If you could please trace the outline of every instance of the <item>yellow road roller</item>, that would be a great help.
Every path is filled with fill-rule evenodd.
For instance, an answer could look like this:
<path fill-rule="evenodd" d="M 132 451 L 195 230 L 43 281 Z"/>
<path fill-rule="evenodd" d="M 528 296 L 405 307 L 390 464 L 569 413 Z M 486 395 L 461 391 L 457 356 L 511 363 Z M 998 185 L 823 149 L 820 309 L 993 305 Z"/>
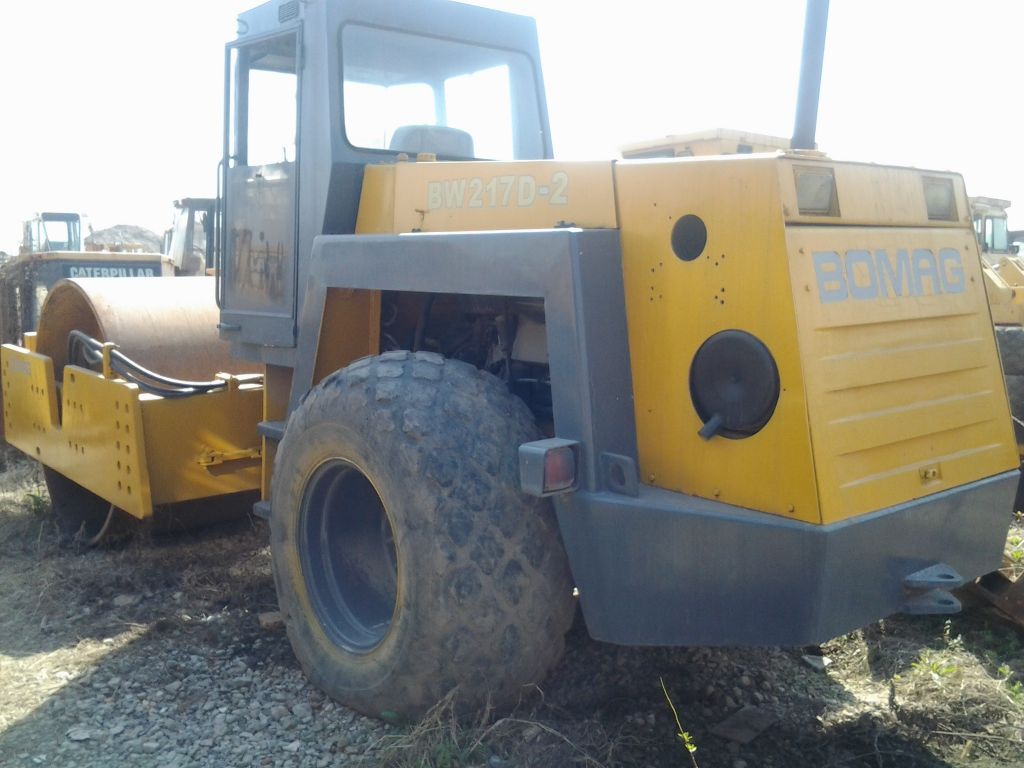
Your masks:
<path fill-rule="evenodd" d="M 2 350 L 4 412 L 8 440 L 47 466 L 55 507 L 68 523 L 97 534 L 111 514 L 154 519 L 182 504 L 249 492 L 268 523 L 278 601 L 294 651 L 312 682 L 362 713 L 417 716 L 455 688 L 462 709 L 510 706 L 558 662 L 577 604 L 591 636 L 610 643 L 652 645 L 799 645 L 820 642 L 896 612 L 948 613 L 960 606 L 949 590 L 998 566 L 1018 476 L 1018 460 L 967 198 L 957 174 L 834 161 L 814 150 L 803 120 L 792 149 L 747 154 L 570 163 L 553 159 L 535 26 L 529 18 L 443 0 L 274 0 L 241 15 L 238 38 L 226 46 L 225 122 L 214 277 L 158 281 L 70 281 L 51 293 L 32 344 Z M 823 42 L 824 21 L 811 15 L 809 39 Z M 93 505 L 63 503 L 84 493 Z"/>

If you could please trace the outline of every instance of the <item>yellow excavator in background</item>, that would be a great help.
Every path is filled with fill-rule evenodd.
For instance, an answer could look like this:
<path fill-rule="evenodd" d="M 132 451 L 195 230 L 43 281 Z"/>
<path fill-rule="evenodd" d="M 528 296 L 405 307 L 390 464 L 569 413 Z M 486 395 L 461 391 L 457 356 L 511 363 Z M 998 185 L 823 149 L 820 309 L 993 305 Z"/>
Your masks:
<path fill-rule="evenodd" d="M 1011 205 L 1010 201 L 986 197 L 970 197 L 970 201 L 973 222 L 983 260 L 987 291 L 994 324 L 1018 442 L 1024 456 L 1024 265 L 1010 239 L 1007 211 Z"/>
<path fill-rule="evenodd" d="M 970 202 L 974 226 L 983 260 L 985 281 L 990 304 L 1019 452 L 1024 458 L 1024 265 L 1014 240 L 1016 234 L 1009 230 L 1007 212 L 1011 205 L 1009 200 L 986 197 L 970 197 Z M 1019 623 L 1024 624 L 1024 507 L 1024 489 L 1018 491 L 1014 504 L 1014 522 L 1004 553 L 1003 563 L 999 569 L 979 579 L 974 589 Z"/>
<path fill-rule="evenodd" d="M 1021 336 L 1020 329 L 1024 320 L 1024 264 L 1018 255 L 1019 247 L 1011 241 L 1007 212 L 1011 205 L 1010 201 L 986 197 L 970 197 L 970 202 L 975 230 L 986 268 L 986 276 L 994 322 L 1008 333 L 1015 329 L 1011 335 Z M 1024 355 L 1024 344 L 1016 340 L 1005 343 L 1000 333 L 1000 348 L 1015 358 L 1019 354 Z M 1024 372 L 1022 361 L 1004 359 L 1004 367 L 1009 363 L 1006 372 L 1016 376 Z"/>

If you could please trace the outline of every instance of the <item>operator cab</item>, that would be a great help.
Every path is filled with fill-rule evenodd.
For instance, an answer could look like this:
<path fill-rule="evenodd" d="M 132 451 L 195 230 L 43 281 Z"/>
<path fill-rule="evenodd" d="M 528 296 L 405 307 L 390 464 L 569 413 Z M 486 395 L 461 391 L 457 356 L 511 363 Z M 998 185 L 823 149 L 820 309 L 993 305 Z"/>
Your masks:
<path fill-rule="evenodd" d="M 533 19 L 444 0 L 409 0 L 384 6 L 371 0 L 316 0 L 312 2 L 269 2 L 239 16 L 239 38 L 227 46 L 224 153 L 222 164 L 217 296 L 221 311 L 221 337 L 235 342 L 236 354 L 251 359 L 289 363 L 305 280 L 304 255 L 309 255 L 316 235 L 354 233 L 365 165 L 410 160 L 532 160 L 552 157 L 535 25 Z"/>
<path fill-rule="evenodd" d="M 971 206 L 974 227 L 983 256 L 990 260 L 1005 256 L 1012 253 L 1009 236 L 1007 210 L 1010 206 L 1010 201 L 984 197 L 971 197 L 969 201 Z"/>
<path fill-rule="evenodd" d="M 171 228 L 166 231 L 164 237 L 163 253 L 171 257 L 176 275 L 203 275 L 212 265 L 212 254 L 208 245 L 212 240 L 215 213 L 217 200 L 210 198 L 185 198 L 174 201 L 175 211 Z"/>
<path fill-rule="evenodd" d="M 82 250 L 81 232 L 82 228 L 81 216 L 76 213 L 44 212 L 25 222 L 23 228 L 23 238 L 20 253 L 36 253 L 69 251 L 76 252 Z"/>

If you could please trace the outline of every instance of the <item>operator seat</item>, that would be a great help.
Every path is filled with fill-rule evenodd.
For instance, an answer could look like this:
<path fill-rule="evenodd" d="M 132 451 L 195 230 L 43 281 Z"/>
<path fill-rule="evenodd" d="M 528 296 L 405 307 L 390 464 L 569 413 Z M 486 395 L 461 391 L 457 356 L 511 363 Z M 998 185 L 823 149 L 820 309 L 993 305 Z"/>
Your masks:
<path fill-rule="evenodd" d="M 412 155 L 423 153 L 432 153 L 439 156 L 451 156 L 463 158 L 474 158 L 474 145 L 472 136 L 464 130 L 445 126 L 425 125 L 406 125 L 396 129 L 390 141 L 389 149 L 408 153 Z"/>

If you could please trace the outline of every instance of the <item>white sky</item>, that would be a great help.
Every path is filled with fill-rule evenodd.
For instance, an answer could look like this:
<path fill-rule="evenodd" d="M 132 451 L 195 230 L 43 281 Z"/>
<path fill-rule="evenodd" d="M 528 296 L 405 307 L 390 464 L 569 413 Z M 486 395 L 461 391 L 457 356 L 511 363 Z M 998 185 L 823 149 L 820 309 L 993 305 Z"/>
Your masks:
<path fill-rule="evenodd" d="M 96 229 L 120 223 L 142 225 L 159 233 L 170 224 L 172 199 L 213 194 L 222 133 L 223 44 L 234 36 L 234 17 L 256 0 L 36 0 L 5 4 L 0 30 L 0 250 L 17 251 L 21 221 L 39 210 L 77 210 L 89 214 Z M 483 4 L 534 15 L 538 23 L 556 156 L 566 159 L 612 157 L 620 145 L 647 138 L 722 126 L 788 137 L 792 131 L 805 0 L 634 0 L 610 4 L 586 0 L 478 0 Z M 1024 228 L 1024 165 L 1021 161 L 1024 58 L 1020 43 L 1024 4 L 1017 0 L 832 0 L 818 130 L 818 144 L 834 157 L 961 171 L 971 193 L 1016 200 L 1010 215 L 1011 228 Z"/>

